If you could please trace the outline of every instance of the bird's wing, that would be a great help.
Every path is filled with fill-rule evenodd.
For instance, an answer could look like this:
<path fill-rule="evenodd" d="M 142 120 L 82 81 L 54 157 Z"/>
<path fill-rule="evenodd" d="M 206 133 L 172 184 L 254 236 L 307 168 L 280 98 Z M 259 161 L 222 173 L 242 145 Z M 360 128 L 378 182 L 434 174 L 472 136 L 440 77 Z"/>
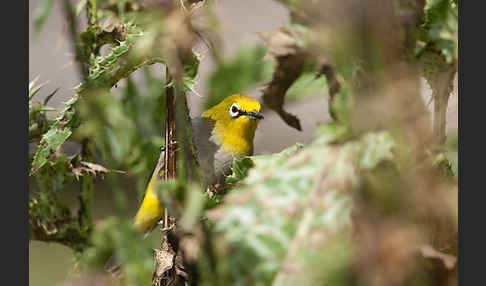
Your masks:
<path fill-rule="evenodd" d="M 156 167 L 155 167 L 151 177 L 151 181 L 154 177 L 159 178 L 163 178 L 164 176 L 165 157 L 165 150 L 162 150 L 159 156 L 159 159 L 157 163 Z"/>
<path fill-rule="evenodd" d="M 200 117 L 192 118 L 193 136 L 194 144 L 197 154 L 198 158 L 198 162 L 204 177 L 206 185 L 211 185 L 218 182 L 219 178 L 215 170 L 215 155 L 219 148 L 211 134 L 214 126 L 214 122 L 213 120 Z"/>
<path fill-rule="evenodd" d="M 199 117 L 197 117 L 192 120 L 193 128 L 193 136 L 195 145 L 198 155 L 199 164 L 206 180 L 208 186 L 216 184 L 223 184 L 226 176 L 231 174 L 231 168 L 233 157 L 231 154 L 223 150 L 220 145 L 217 138 L 212 133 L 214 126 L 214 121 L 210 119 Z"/>

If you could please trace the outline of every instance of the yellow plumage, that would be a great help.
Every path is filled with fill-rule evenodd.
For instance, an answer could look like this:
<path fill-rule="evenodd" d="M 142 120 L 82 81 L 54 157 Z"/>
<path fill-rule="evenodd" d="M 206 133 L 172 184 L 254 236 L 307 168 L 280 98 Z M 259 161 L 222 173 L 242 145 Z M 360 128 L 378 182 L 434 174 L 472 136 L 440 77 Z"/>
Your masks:
<path fill-rule="evenodd" d="M 158 179 L 157 176 L 153 176 L 150 181 L 146 190 L 144 198 L 142 204 L 139 209 L 136 215 L 135 220 L 135 224 L 136 228 L 143 232 L 150 230 L 163 216 L 163 209 L 160 203 L 155 190 L 155 185 Z"/>
<path fill-rule="evenodd" d="M 253 142 L 255 131 L 257 127 L 259 119 L 263 118 L 260 112 L 260 104 L 256 99 L 245 95 L 233 95 L 226 98 L 215 106 L 204 112 L 197 122 L 203 121 L 203 125 L 193 123 L 193 128 L 199 128 L 199 130 L 194 130 L 195 141 L 198 154 L 198 159 L 203 172 L 206 176 L 208 184 L 220 182 L 230 167 L 232 159 L 253 154 Z M 147 187 L 143 201 L 135 217 L 135 224 L 138 229 L 143 232 L 150 231 L 153 226 L 163 217 L 164 210 L 158 199 L 155 189 L 156 184 L 159 179 L 163 177 L 163 155 L 162 153 L 153 175 Z"/>

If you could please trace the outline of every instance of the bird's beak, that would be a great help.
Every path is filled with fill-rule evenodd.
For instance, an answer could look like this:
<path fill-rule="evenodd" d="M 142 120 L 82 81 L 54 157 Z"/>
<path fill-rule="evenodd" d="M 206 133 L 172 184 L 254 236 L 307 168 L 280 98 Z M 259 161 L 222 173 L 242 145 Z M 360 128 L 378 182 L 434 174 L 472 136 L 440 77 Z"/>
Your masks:
<path fill-rule="evenodd" d="M 255 119 L 264 119 L 264 116 L 259 112 L 255 110 L 253 110 L 249 112 L 246 115 L 247 117 Z"/>

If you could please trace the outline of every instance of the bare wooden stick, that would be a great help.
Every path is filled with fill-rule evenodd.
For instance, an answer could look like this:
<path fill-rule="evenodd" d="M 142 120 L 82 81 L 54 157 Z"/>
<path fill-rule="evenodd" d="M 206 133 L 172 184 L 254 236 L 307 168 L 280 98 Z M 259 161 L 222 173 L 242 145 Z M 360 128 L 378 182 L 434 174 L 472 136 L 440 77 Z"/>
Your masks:
<path fill-rule="evenodd" d="M 166 109 L 165 132 L 164 181 L 177 176 L 176 164 L 177 160 L 176 154 L 176 141 L 175 106 L 174 88 L 171 84 L 172 78 L 169 71 L 169 69 L 166 65 Z M 167 208 L 164 208 L 164 214 L 162 230 L 161 246 L 160 249 L 155 249 L 154 257 L 156 265 L 152 280 L 153 285 L 157 286 L 164 285 L 170 285 L 176 280 L 174 264 L 175 266 L 175 253 L 172 246 L 169 241 L 168 232 L 172 230 L 169 224 L 169 216 Z"/>
<path fill-rule="evenodd" d="M 164 177 L 166 181 L 171 178 L 175 178 L 177 176 L 176 167 L 177 158 L 175 142 L 176 142 L 175 107 L 174 87 L 170 84 L 172 80 L 168 67 L 166 65 L 166 120 L 165 124 L 166 128 L 165 139 L 165 146 L 166 148 Z"/>
<path fill-rule="evenodd" d="M 175 143 L 176 139 L 175 106 L 174 88 L 171 84 L 172 78 L 169 71 L 168 67 L 166 66 L 166 105 L 165 138 L 165 154 L 164 175 L 164 179 L 167 180 L 171 178 L 175 178 L 177 175 L 176 168 L 177 156 Z M 164 227 L 165 229 L 169 227 L 168 216 L 167 208 L 164 211 Z"/>
<path fill-rule="evenodd" d="M 440 72 L 436 77 L 435 82 L 432 83 L 431 86 L 433 90 L 434 108 L 433 126 L 433 130 L 434 136 L 436 143 L 441 144 L 445 142 L 446 136 L 446 120 L 448 101 L 450 97 L 453 87 L 454 77 L 458 67 L 455 64 L 448 66 L 445 70 Z"/>

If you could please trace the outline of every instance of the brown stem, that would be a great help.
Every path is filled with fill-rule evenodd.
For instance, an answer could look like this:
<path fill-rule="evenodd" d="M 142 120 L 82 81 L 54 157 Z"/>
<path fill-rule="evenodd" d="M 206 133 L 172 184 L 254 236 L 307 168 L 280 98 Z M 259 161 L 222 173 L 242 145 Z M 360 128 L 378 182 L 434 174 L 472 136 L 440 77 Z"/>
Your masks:
<path fill-rule="evenodd" d="M 93 224 L 92 219 L 92 204 L 94 184 L 94 178 L 92 174 L 86 172 L 80 179 L 81 183 L 81 187 L 80 192 L 78 196 L 80 203 L 80 208 L 78 212 L 78 219 L 80 227 L 81 228 L 89 233 L 92 229 Z M 90 162 L 94 159 L 90 148 L 90 143 L 88 138 L 85 138 L 82 143 L 81 150 L 81 155 L 83 160 Z"/>
<path fill-rule="evenodd" d="M 446 120 L 448 101 L 453 88 L 453 82 L 457 67 L 456 65 L 452 65 L 442 72 L 437 76 L 436 82 L 433 86 L 434 109 L 433 132 L 436 143 L 441 144 L 445 142 L 446 136 Z"/>
<path fill-rule="evenodd" d="M 175 106 L 174 87 L 169 85 L 172 80 L 168 67 L 166 67 L 166 87 L 167 85 L 166 94 L 166 120 L 165 124 L 166 128 L 165 140 L 166 154 L 165 158 L 164 175 L 165 180 L 168 180 L 170 178 L 176 178 L 177 174 L 176 169 L 177 156 L 176 151 L 176 146 L 175 142 L 177 142 L 176 134 L 175 113 Z"/>
<path fill-rule="evenodd" d="M 166 109 L 165 132 L 165 145 L 164 168 L 164 180 L 177 177 L 176 162 L 177 162 L 176 143 L 175 104 L 174 87 L 170 85 L 172 80 L 168 67 L 166 65 Z M 176 279 L 175 271 L 176 253 L 177 245 L 175 245 L 169 241 L 169 234 L 167 230 L 169 227 L 169 216 L 167 208 L 164 209 L 163 226 L 164 230 L 162 234 L 161 245 L 161 249 L 156 249 L 154 258 L 156 263 L 156 268 L 154 272 L 152 281 L 154 285 L 171 285 Z M 169 257 L 171 264 L 167 265 L 167 261 L 164 260 L 163 257 Z"/>
<path fill-rule="evenodd" d="M 185 96 L 182 86 L 181 76 L 176 76 L 180 73 L 174 73 L 174 79 L 166 67 L 166 126 L 164 179 L 178 178 L 184 180 L 187 176 L 188 163 L 191 159 L 186 152 L 190 150 L 188 143 L 190 137 L 188 133 L 187 126 L 188 122 L 184 116 L 188 115 L 188 111 L 186 107 Z M 169 285 L 170 281 L 181 279 L 185 281 L 190 285 L 197 285 L 199 276 L 196 262 L 187 257 L 191 255 L 185 251 L 185 247 L 180 245 L 181 241 L 194 238 L 194 234 L 190 231 L 173 228 L 163 233 L 162 238 L 162 246 L 160 250 L 156 250 L 157 253 L 176 254 L 172 256 L 173 262 L 169 270 L 159 271 L 154 273 L 153 284 L 164 282 L 160 285 Z M 157 269 L 161 269 L 160 265 L 164 265 L 164 261 L 156 258 Z M 166 216 L 164 220 L 165 228 L 169 224 Z M 176 199 L 171 199 L 169 203 L 177 204 Z M 176 138 L 176 125 L 178 129 L 177 133 L 180 140 Z M 180 211 L 174 215 L 180 216 Z M 179 171 L 175 168 L 179 165 Z M 172 279 L 167 280 L 166 276 Z M 180 150 L 181 154 L 177 154 Z"/>

